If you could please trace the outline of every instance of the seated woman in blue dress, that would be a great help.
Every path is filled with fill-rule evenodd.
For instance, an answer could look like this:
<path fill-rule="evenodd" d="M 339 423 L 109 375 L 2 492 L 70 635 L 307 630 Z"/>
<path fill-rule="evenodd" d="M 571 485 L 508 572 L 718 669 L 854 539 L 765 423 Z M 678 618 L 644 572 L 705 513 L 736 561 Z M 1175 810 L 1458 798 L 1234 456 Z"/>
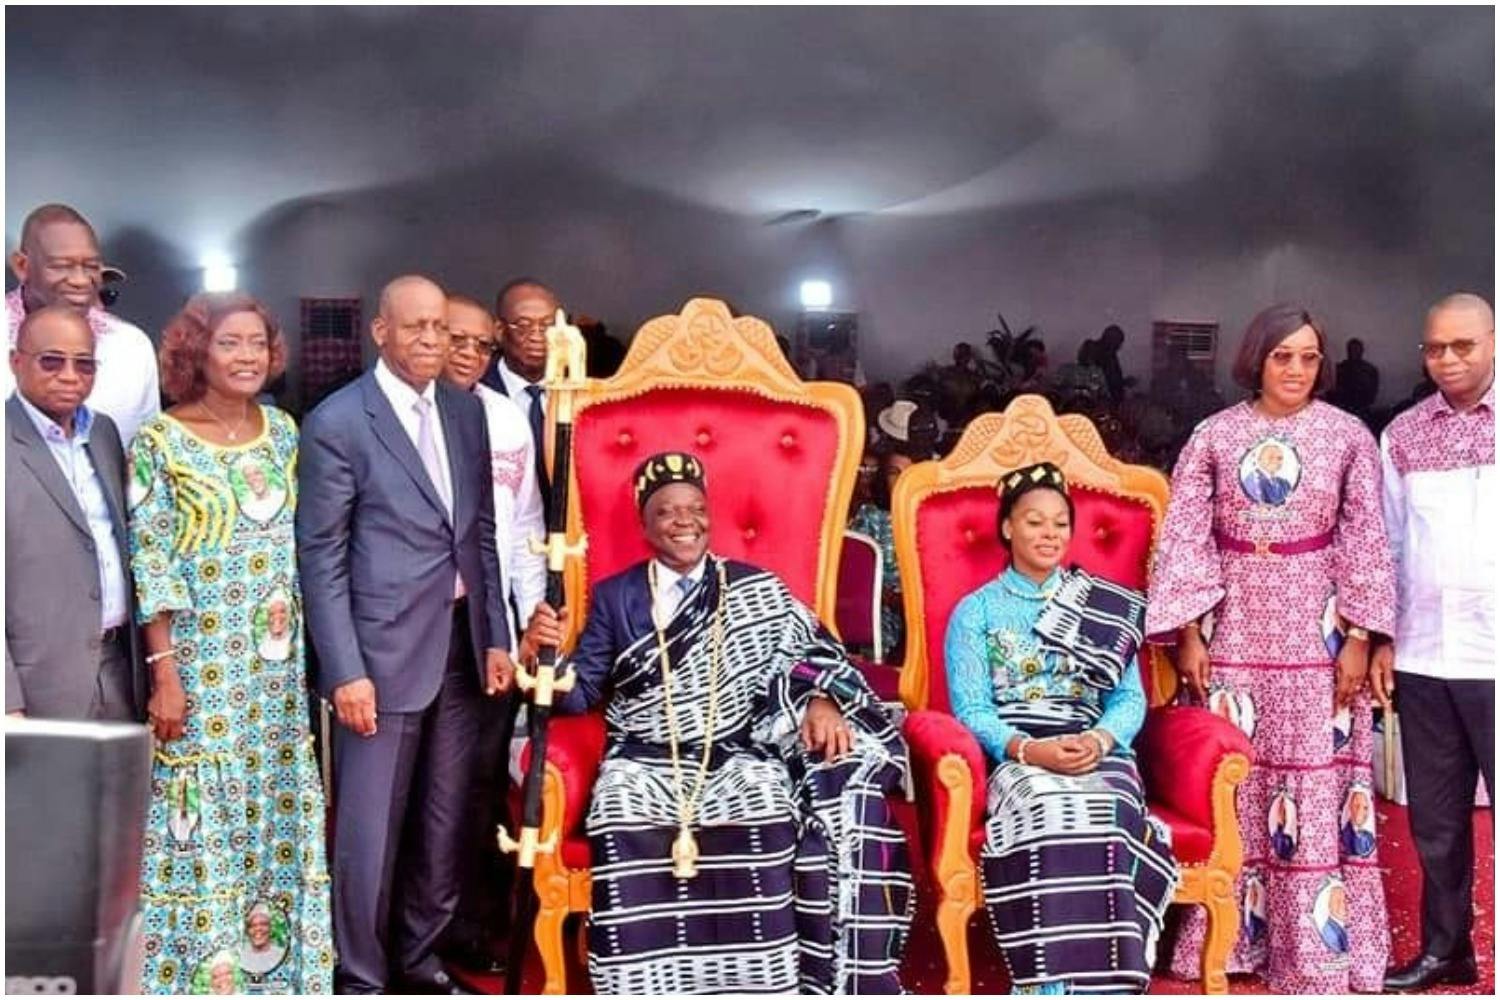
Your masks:
<path fill-rule="evenodd" d="M 985 839 L 980 858 L 986 910 L 1016 993 L 1145 992 L 1161 919 L 1176 887 L 1177 873 L 1165 828 L 1148 816 L 1131 746 L 1147 708 L 1137 657 L 1144 614 L 1144 595 L 1062 565 L 1071 535 L 1074 508 L 1061 470 L 1044 462 L 1007 474 L 1000 483 L 999 533 L 1011 563 L 998 577 L 966 597 L 955 609 L 945 637 L 945 655 L 953 714 L 976 735 L 992 768 L 988 777 Z"/>

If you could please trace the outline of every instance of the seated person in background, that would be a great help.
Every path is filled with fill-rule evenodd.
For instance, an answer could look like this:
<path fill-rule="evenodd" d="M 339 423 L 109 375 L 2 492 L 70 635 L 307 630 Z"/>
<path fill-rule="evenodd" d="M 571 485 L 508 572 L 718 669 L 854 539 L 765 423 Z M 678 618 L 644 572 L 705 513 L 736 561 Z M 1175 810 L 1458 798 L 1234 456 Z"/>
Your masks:
<path fill-rule="evenodd" d="M 948 626 L 944 650 L 954 715 L 974 733 L 994 767 L 989 776 L 985 838 L 980 859 L 986 909 L 1016 992 L 1145 992 L 1163 915 L 1176 887 L 1177 872 L 1165 829 L 1147 815 L 1131 745 L 1145 718 L 1146 702 L 1137 658 L 1144 614 L 1144 596 L 1079 571 L 1060 568 L 1072 533 L 1073 507 L 1063 474 L 1044 462 L 1007 474 L 1000 483 L 999 531 L 1012 563 L 1002 574 L 960 602 Z"/>
<path fill-rule="evenodd" d="M 577 672 L 577 686 L 558 703 L 560 712 L 583 712 L 603 703 L 609 739 L 586 821 L 593 856 L 589 967 L 596 993 L 649 994 L 727 992 L 894 993 L 912 900 L 907 847 L 886 803 L 907 770 L 906 750 L 896 728 L 838 643 L 772 573 L 708 553 L 710 522 L 703 467 L 694 455 L 667 452 L 647 459 L 634 475 L 634 493 L 653 558 L 597 584 L 578 645 L 567 661 Z M 561 638 L 560 621 L 544 602 L 532 619 L 521 655 Z"/>
<path fill-rule="evenodd" d="M 1112 400 L 1110 389 L 1098 359 L 1100 349 L 1097 341 L 1085 340 L 1079 347 L 1075 362 L 1060 366 L 1052 376 L 1049 395 L 1058 413 L 1074 412 L 1088 414 L 1108 407 Z"/>
<path fill-rule="evenodd" d="M 881 603 L 880 623 L 882 648 L 885 662 L 900 662 L 904 636 L 904 622 L 899 571 L 896 558 L 890 512 L 892 490 L 903 471 L 911 466 L 916 458 L 913 446 L 893 438 L 885 438 L 874 453 L 876 466 L 868 499 L 856 509 L 849 523 L 850 530 L 867 535 L 875 541 L 882 553 Z"/>

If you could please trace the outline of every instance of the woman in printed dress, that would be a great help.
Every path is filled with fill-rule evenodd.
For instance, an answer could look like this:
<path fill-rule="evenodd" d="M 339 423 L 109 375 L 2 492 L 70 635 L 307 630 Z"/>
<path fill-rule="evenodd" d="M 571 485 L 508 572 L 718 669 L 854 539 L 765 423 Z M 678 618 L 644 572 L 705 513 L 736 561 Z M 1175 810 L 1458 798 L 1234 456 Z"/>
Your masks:
<path fill-rule="evenodd" d="M 176 405 L 142 427 L 132 444 L 130 493 L 132 566 L 148 646 L 152 691 L 147 713 L 156 741 L 141 887 L 146 958 L 142 987 L 149 992 L 328 993 L 333 966 L 324 842 L 324 801 L 309 731 L 300 600 L 293 536 L 298 431 L 288 414 L 254 402 L 267 380 L 284 366 L 285 347 L 265 309 L 246 295 L 230 293 L 194 297 L 166 328 L 161 349 L 162 386 Z"/>
<path fill-rule="evenodd" d="M 1184 696 L 1232 720 L 1251 738 L 1255 756 L 1251 775 L 1237 793 L 1245 860 L 1238 886 L 1242 931 L 1228 961 L 1229 973 L 1259 973 L 1277 993 L 1339 993 L 1381 990 L 1390 933 L 1373 837 L 1340 836 L 1351 798 L 1368 797 L 1372 776 L 1371 702 L 1366 686 L 1371 633 L 1392 633 L 1396 589 L 1380 507 L 1379 460 L 1375 441 L 1358 419 L 1312 397 L 1333 383 L 1323 329 L 1306 310 L 1279 304 L 1257 314 L 1245 333 L 1233 374 L 1254 395 L 1200 423 L 1179 458 L 1150 588 L 1146 631 L 1151 640 L 1174 645 Z M 1187 913 L 1174 956 L 1173 974 L 1197 979 L 1205 926 L 1201 909 Z"/>
<path fill-rule="evenodd" d="M 1156 940 L 1179 877 L 1165 828 L 1148 816 L 1131 745 L 1145 719 L 1147 706 L 1138 659 L 1144 615 L 1144 595 L 1062 566 L 1072 532 L 1073 508 L 1065 479 L 1054 465 L 1043 463 L 1009 473 L 1001 479 L 1000 534 L 1012 562 L 998 577 L 962 599 L 949 622 L 944 649 L 954 716 L 974 733 L 990 761 L 984 841 L 980 861 L 986 911 L 1016 993 L 1146 992 Z"/>

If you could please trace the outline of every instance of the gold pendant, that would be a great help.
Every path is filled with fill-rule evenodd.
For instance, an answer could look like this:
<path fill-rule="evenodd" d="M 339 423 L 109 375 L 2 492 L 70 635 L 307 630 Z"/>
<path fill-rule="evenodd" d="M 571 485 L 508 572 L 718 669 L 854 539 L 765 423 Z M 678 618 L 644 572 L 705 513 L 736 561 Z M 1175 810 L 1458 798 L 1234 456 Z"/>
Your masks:
<path fill-rule="evenodd" d="M 673 874 L 680 879 L 692 879 L 697 873 L 696 863 L 699 856 L 699 851 L 695 838 L 687 826 L 682 826 L 672 846 Z"/>

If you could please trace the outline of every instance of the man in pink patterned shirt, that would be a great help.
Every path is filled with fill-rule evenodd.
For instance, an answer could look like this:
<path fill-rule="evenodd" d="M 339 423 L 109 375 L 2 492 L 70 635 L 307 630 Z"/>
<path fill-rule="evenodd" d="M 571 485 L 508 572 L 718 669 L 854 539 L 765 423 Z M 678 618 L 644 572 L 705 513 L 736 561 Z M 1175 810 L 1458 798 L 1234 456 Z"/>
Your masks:
<path fill-rule="evenodd" d="M 99 370 L 87 402 L 88 407 L 111 417 L 127 450 L 137 428 L 159 411 L 159 379 L 155 349 L 144 331 L 99 307 L 99 295 L 105 270 L 95 232 L 85 218 L 69 205 L 47 204 L 32 211 L 23 222 L 19 248 L 9 256 L 9 264 L 20 285 L 4 298 L 11 346 L 15 344 L 21 322 L 27 314 L 52 304 L 70 308 L 86 318 L 93 331 Z M 8 369 L 0 373 L 0 394 L 8 395 L 15 384 Z"/>
<path fill-rule="evenodd" d="M 1389 972 L 1386 990 L 1424 990 L 1437 984 L 1471 984 L 1478 980 L 1471 935 L 1473 882 L 1472 818 L 1477 777 L 1481 774 L 1494 797 L 1495 508 L 1494 314 L 1489 304 L 1478 296 L 1461 292 L 1444 298 L 1428 312 L 1422 345 L 1426 371 L 1441 390 L 1396 418 L 1381 437 L 1384 511 L 1398 571 L 1398 617 L 1394 642 L 1375 650 L 1370 679 L 1376 698 L 1386 706 L 1397 689 L 1412 832 L 1423 870 L 1422 951 L 1409 962 Z"/>

